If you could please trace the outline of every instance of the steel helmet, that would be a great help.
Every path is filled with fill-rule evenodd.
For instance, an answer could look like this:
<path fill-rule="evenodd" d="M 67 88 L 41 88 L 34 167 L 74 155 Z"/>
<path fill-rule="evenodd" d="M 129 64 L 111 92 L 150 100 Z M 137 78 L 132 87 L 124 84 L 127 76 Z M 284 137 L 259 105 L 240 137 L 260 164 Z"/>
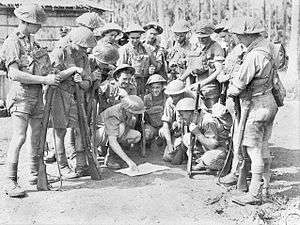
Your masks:
<path fill-rule="evenodd" d="M 122 64 L 118 66 L 115 70 L 112 75 L 114 78 L 117 77 L 118 74 L 125 70 L 128 70 L 133 76 L 135 73 L 135 68 L 127 64 Z"/>
<path fill-rule="evenodd" d="M 209 21 L 207 20 L 206 20 L 198 22 L 194 27 L 194 30 L 197 37 L 207 37 L 214 33 L 214 29 L 215 29 L 214 25 Z"/>
<path fill-rule="evenodd" d="M 237 34 L 254 34 L 261 33 L 265 31 L 265 28 L 261 20 L 257 18 L 249 17 L 236 17 L 238 18 L 234 18 L 232 22 L 232 26 L 230 27 L 229 32 Z"/>
<path fill-rule="evenodd" d="M 79 27 L 72 29 L 69 34 L 70 41 L 74 44 L 76 44 L 82 47 L 89 48 L 93 48 L 95 47 L 97 43 L 92 31 L 89 29 L 85 27 Z"/>
<path fill-rule="evenodd" d="M 189 25 L 187 21 L 185 20 L 180 20 L 178 21 L 177 21 L 173 24 L 172 29 L 173 32 L 176 33 L 186 33 L 190 31 Z"/>
<path fill-rule="evenodd" d="M 151 75 L 148 79 L 146 83 L 146 85 L 150 85 L 154 83 L 167 83 L 167 82 L 161 75 L 157 74 L 152 74 L 154 75 Z"/>
<path fill-rule="evenodd" d="M 145 112 L 145 108 L 143 100 L 139 97 L 135 95 L 128 95 L 121 99 L 121 104 L 123 108 L 131 113 L 136 114 L 141 114 Z"/>
<path fill-rule="evenodd" d="M 183 81 L 179 80 L 174 80 L 170 82 L 166 87 L 164 92 L 166 93 L 164 94 L 171 95 L 175 95 L 180 94 L 185 92 L 185 85 Z"/>
<path fill-rule="evenodd" d="M 145 29 L 143 30 L 148 30 L 152 28 L 156 30 L 158 33 L 158 34 L 162 34 L 163 33 L 163 29 L 162 26 L 160 26 L 157 22 L 153 21 L 151 22 L 150 22 L 143 27 Z"/>
<path fill-rule="evenodd" d="M 94 31 L 94 35 L 99 37 L 103 37 L 106 33 L 110 32 L 115 31 L 119 33 L 123 32 L 122 31 L 122 29 L 118 24 L 114 23 L 109 23 L 105 24 L 103 27 L 99 28 L 101 27 L 95 29 Z"/>
<path fill-rule="evenodd" d="M 88 12 L 81 15 L 82 16 L 77 17 L 75 21 L 80 25 L 84 26 L 90 29 L 94 29 L 99 27 L 104 24 L 102 20 L 98 14 L 94 12 Z"/>
<path fill-rule="evenodd" d="M 17 8 L 14 11 L 15 16 L 19 19 L 26 22 L 34 24 L 42 24 L 46 22 L 47 18 L 45 12 L 41 6 L 35 3 L 27 3 L 21 5 Z"/>
<path fill-rule="evenodd" d="M 176 105 L 176 110 L 179 111 L 193 111 L 195 106 L 195 99 L 193 98 L 184 98 L 180 100 L 179 100 L 177 104 Z"/>
<path fill-rule="evenodd" d="M 97 61 L 106 64 L 115 65 L 117 61 L 119 58 L 119 53 L 117 48 L 110 44 L 98 44 L 92 51 L 93 56 L 94 56 Z"/>
<path fill-rule="evenodd" d="M 146 31 L 138 24 L 130 24 L 127 28 L 125 32 L 128 36 L 129 33 L 137 32 L 138 33 L 143 33 Z"/>

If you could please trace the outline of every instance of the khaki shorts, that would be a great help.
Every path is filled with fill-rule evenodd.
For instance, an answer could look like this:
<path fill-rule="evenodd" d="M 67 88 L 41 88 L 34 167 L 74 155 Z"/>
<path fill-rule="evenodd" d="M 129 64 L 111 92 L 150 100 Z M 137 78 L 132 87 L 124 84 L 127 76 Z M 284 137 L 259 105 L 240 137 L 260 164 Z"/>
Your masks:
<path fill-rule="evenodd" d="M 266 95 L 259 96 L 252 98 L 252 104 L 246 124 L 244 133 L 243 144 L 245 146 L 251 147 L 255 147 L 263 150 L 263 154 L 266 158 L 270 153 L 268 147 L 268 142 L 271 136 L 273 124 L 276 115 L 278 110 L 277 105 L 271 93 Z"/>
<path fill-rule="evenodd" d="M 9 109 L 11 114 L 18 115 L 26 114 L 30 117 L 29 118 L 37 119 L 41 119 L 43 117 L 44 109 L 44 105 L 42 97 L 42 93 L 41 91 L 41 95 L 36 98 L 36 97 L 27 96 L 26 98 L 20 99 L 17 101 L 13 102 Z"/>

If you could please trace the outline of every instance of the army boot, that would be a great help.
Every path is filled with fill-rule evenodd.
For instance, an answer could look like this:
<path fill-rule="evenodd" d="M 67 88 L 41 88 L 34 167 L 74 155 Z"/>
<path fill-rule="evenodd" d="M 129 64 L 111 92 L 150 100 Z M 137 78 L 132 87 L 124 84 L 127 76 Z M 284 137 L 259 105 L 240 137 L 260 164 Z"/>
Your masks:
<path fill-rule="evenodd" d="M 236 174 L 232 173 L 230 173 L 220 179 L 220 182 L 225 185 L 228 186 L 232 186 L 237 184 L 237 182 L 238 178 Z"/>
<path fill-rule="evenodd" d="M 16 198 L 21 198 L 26 196 L 26 192 L 18 185 L 17 180 L 9 179 L 7 179 L 5 188 L 5 192 L 9 197 Z"/>
<path fill-rule="evenodd" d="M 251 182 L 249 188 L 249 192 L 243 195 L 236 197 L 233 198 L 232 201 L 233 202 L 238 204 L 244 206 L 248 204 L 253 205 L 261 205 L 262 201 L 262 187 L 263 183 L 261 182 L 262 176 L 261 174 L 252 174 L 252 177 Z"/>

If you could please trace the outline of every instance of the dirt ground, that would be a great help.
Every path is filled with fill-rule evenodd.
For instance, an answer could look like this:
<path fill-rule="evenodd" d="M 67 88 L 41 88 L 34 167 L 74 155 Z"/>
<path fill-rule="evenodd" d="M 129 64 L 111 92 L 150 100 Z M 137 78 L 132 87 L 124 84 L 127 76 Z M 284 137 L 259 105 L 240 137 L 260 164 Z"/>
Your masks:
<path fill-rule="evenodd" d="M 21 199 L 10 199 L 3 194 L 4 184 L 4 163 L 7 146 L 13 128 L 10 119 L 0 119 L 0 224 L 101 224 L 106 225 L 115 224 L 122 225 L 143 224 L 182 225 L 249 224 L 300 224 L 300 148 L 299 101 L 289 101 L 278 113 L 274 127 L 271 144 L 273 158 L 272 169 L 273 174 L 271 183 L 272 199 L 260 206 L 251 206 L 241 207 L 231 202 L 231 196 L 237 194 L 236 190 L 230 190 L 216 184 L 217 178 L 210 175 L 198 175 L 191 179 L 186 176 L 185 166 L 173 167 L 161 161 L 162 150 L 155 148 L 148 152 L 148 156 L 142 159 L 132 152 L 130 153 L 138 163 L 146 162 L 170 166 L 170 170 L 133 178 L 104 169 L 101 181 L 91 181 L 88 177 L 64 182 L 62 191 L 37 192 L 34 186 L 29 186 L 26 181 L 26 177 L 29 173 L 25 148 L 22 152 L 19 173 L 21 183 L 28 191 L 28 197 Z M 51 173 L 56 173 L 56 164 L 46 166 Z"/>

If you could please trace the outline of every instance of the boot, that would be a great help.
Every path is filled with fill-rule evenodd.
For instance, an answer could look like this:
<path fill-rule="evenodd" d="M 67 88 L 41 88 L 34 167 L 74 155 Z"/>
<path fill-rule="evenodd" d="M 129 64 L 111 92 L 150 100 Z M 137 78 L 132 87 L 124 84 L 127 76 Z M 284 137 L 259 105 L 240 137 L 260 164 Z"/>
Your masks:
<path fill-rule="evenodd" d="M 65 180 L 69 179 L 73 179 L 78 177 L 76 173 L 71 170 L 69 166 L 65 166 L 61 168 L 60 169 L 62 177 L 62 179 L 66 179 Z"/>
<path fill-rule="evenodd" d="M 83 167 L 77 167 L 75 170 L 75 174 L 76 172 L 77 177 L 81 177 L 90 176 L 90 171 L 88 166 L 87 165 Z"/>
<path fill-rule="evenodd" d="M 176 150 L 176 152 L 171 162 L 171 164 L 176 165 L 181 165 L 183 161 L 184 157 L 185 153 L 186 155 L 186 150 L 187 150 L 185 146 L 179 145 Z"/>
<path fill-rule="evenodd" d="M 220 179 L 220 182 L 225 185 L 230 186 L 236 185 L 237 183 L 238 178 L 237 175 L 233 174 L 234 173 L 229 173 L 229 174 L 225 176 Z"/>
<path fill-rule="evenodd" d="M 192 170 L 197 171 L 206 170 L 207 168 L 201 160 L 199 163 L 194 166 L 192 166 Z"/>
<path fill-rule="evenodd" d="M 26 196 L 26 192 L 19 186 L 16 180 L 8 179 L 7 180 L 5 189 L 5 193 L 10 197 L 15 198 L 21 198 Z"/>
<path fill-rule="evenodd" d="M 233 202 L 238 204 L 244 206 L 248 204 L 255 205 L 260 205 L 262 202 L 262 187 L 263 183 L 261 182 L 262 176 L 262 175 L 260 172 L 259 174 L 253 173 L 252 175 L 252 179 L 249 188 L 249 192 L 243 195 L 238 197 L 234 197 L 232 200 Z"/>
<path fill-rule="evenodd" d="M 48 174 L 47 175 L 47 180 L 49 184 L 58 182 L 60 180 L 59 177 Z M 32 173 L 28 180 L 29 184 L 32 185 L 37 185 L 38 177 L 37 175 L 32 175 Z"/>

